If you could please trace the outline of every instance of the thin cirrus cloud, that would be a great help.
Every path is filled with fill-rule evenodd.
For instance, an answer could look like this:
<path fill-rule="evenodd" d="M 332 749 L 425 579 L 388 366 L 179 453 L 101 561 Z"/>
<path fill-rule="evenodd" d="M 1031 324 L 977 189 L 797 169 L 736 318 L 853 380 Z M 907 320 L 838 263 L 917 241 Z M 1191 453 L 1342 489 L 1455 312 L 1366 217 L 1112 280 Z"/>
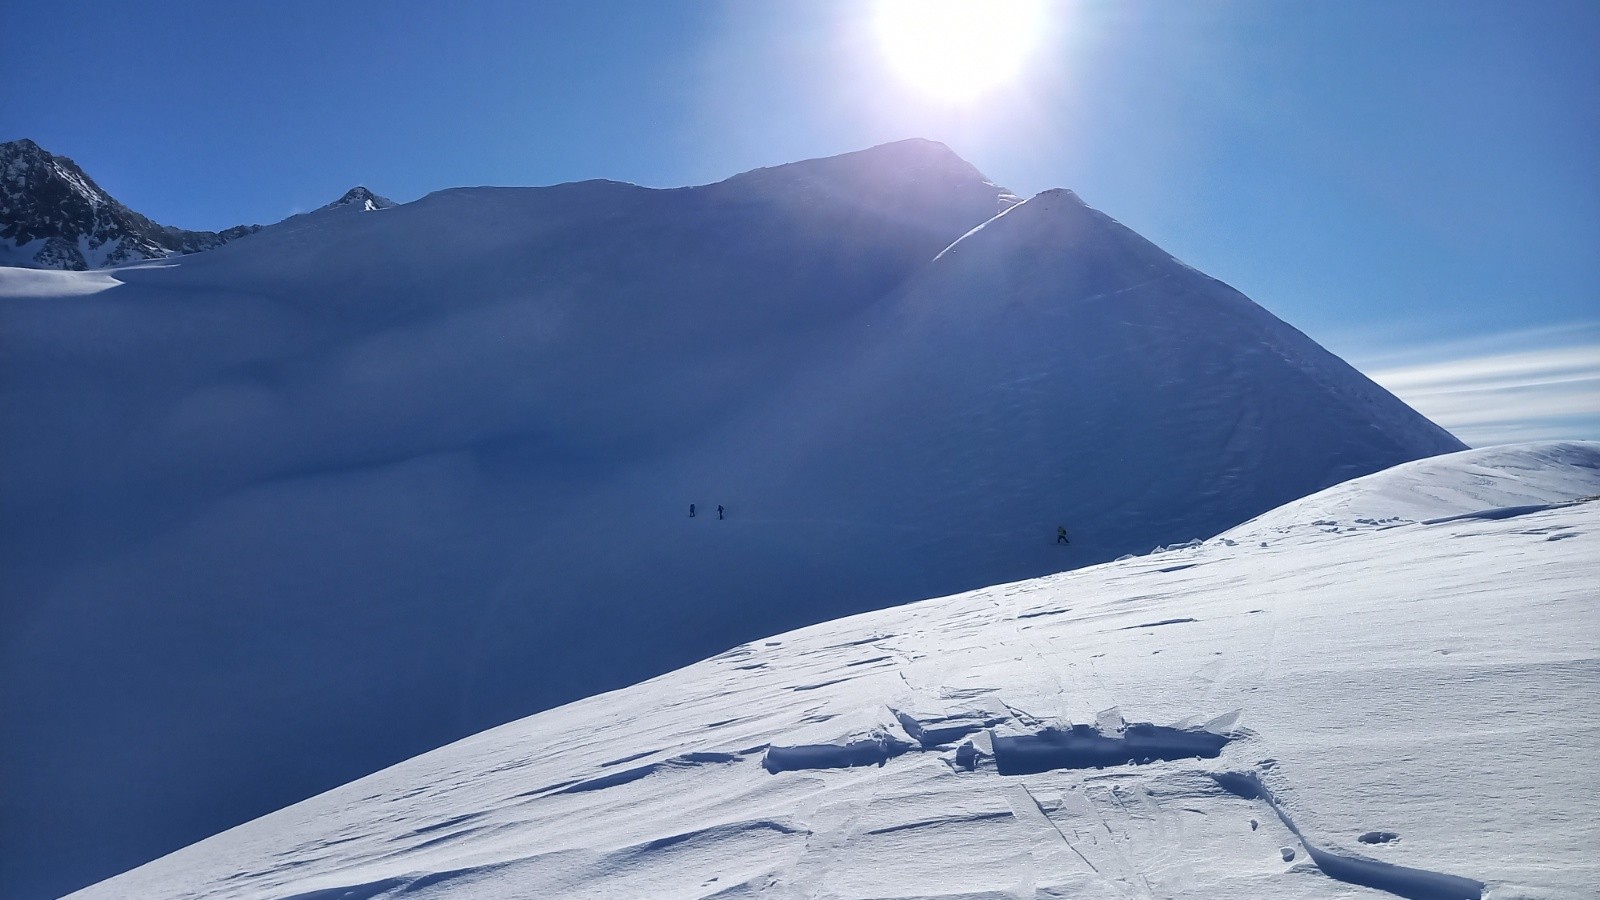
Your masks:
<path fill-rule="evenodd" d="M 1551 439 L 1600 440 L 1600 322 L 1507 333 L 1491 337 L 1418 348 L 1399 355 L 1391 354 L 1362 367 L 1371 378 L 1470 445 L 1479 446 Z"/>

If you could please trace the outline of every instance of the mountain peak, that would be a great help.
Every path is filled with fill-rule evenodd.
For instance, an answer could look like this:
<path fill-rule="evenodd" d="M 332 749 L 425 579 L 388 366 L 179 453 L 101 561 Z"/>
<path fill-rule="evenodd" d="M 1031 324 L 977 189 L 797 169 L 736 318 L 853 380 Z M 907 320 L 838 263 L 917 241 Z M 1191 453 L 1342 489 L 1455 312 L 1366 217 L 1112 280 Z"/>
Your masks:
<path fill-rule="evenodd" d="M 24 138 L 0 144 L 0 265 L 33 268 L 81 270 L 201 251 L 260 229 L 256 226 L 238 226 L 221 233 L 192 231 L 160 225 L 114 199 L 72 160 L 49 152 L 30 139 Z"/>
<path fill-rule="evenodd" d="M 940 159 L 966 165 L 971 165 L 944 142 L 920 137 L 912 137 L 873 146 L 860 152 L 864 154 L 893 155 L 931 159 Z"/>
<path fill-rule="evenodd" d="M 332 209 L 350 207 L 363 211 L 371 211 L 390 208 L 397 205 L 394 201 L 376 194 L 363 185 L 357 185 L 349 190 L 338 199 L 321 209 Z"/>
<path fill-rule="evenodd" d="M 0 144 L 0 178 L 7 190 L 7 200 L 15 191 L 38 187 L 51 182 L 63 182 L 66 189 L 94 203 L 114 202 L 71 159 L 53 155 L 31 140 L 25 138 Z M 0 204 L 0 215 L 8 214 L 12 206 Z"/>
<path fill-rule="evenodd" d="M 910 138 L 877 145 L 866 149 L 808 162 L 858 166 L 877 171 L 902 171 L 913 176 L 938 175 L 963 181 L 967 180 L 990 181 L 982 172 L 944 143 L 924 138 Z"/>
<path fill-rule="evenodd" d="M 1008 212 L 1006 225 L 1013 228 L 1020 227 L 1023 222 L 1035 223 L 1033 227 L 1049 230 L 1061 227 L 1082 228 L 1085 222 L 1094 218 L 1108 218 L 1091 207 L 1077 194 L 1068 188 L 1054 188 L 1040 192 L 1016 205 Z"/>
<path fill-rule="evenodd" d="M 45 152 L 38 144 L 26 137 L 0 144 L 0 158 L 7 158 L 18 153 L 40 154 Z"/>
<path fill-rule="evenodd" d="M 746 195 L 779 197 L 809 203 L 811 198 L 845 199 L 861 209 L 898 210 L 897 215 L 934 215 L 933 210 L 949 203 L 982 205 L 986 218 L 1005 211 L 1019 200 L 941 142 L 918 138 L 911 138 L 835 155 L 751 170 L 719 183 Z"/>
<path fill-rule="evenodd" d="M 1172 259 L 1166 252 L 1104 213 L 1090 206 L 1075 191 L 1053 187 L 1017 204 L 965 235 L 942 253 L 940 257 L 969 257 L 973 255 L 995 259 L 1042 254 L 1047 257 L 1069 247 L 1084 253 L 1089 264 L 1098 265 L 1107 260 L 1138 261 L 1144 268 Z"/>
<path fill-rule="evenodd" d="M 1087 207 L 1086 203 L 1071 189 L 1058 187 L 1045 190 L 1036 194 L 1033 200 L 1047 202 L 1064 202 Z"/>
<path fill-rule="evenodd" d="M 944 144 L 923 138 L 911 138 L 844 153 L 756 169 L 731 177 L 728 182 L 790 188 L 803 182 L 868 180 L 880 182 L 904 180 L 925 181 L 930 178 L 956 183 L 968 182 L 991 183 L 979 170 Z"/>

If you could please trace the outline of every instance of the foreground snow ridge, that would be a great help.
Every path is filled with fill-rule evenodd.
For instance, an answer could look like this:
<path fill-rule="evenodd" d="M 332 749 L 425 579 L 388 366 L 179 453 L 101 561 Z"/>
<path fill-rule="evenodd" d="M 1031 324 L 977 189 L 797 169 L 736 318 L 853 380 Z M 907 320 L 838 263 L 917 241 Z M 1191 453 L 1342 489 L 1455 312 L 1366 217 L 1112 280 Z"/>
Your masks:
<path fill-rule="evenodd" d="M 1472 451 L 1398 467 L 1296 502 L 1203 544 L 857 616 L 750 643 L 679 671 L 492 729 L 234 829 L 87 890 L 81 898 L 144 896 L 229 898 L 642 897 L 1400 897 L 1441 900 L 1588 896 L 1599 882 L 1600 802 L 1591 756 L 1599 739 L 1600 507 L 1600 444 L 1567 443 Z"/>

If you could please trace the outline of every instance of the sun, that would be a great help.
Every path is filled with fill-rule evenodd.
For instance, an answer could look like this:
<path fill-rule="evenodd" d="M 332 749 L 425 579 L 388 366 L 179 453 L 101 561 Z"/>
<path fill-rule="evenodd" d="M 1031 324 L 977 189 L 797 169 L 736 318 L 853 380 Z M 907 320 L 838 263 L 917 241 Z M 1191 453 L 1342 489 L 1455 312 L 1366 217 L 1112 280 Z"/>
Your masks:
<path fill-rule="evenodd" d="M 890 67 L 910 85 L 936 99 L 957 103 L 970 102 L 1017 77 L 1043 25 L 1045 0 L 877 0 L 874 18 L 876 32 Z"/>

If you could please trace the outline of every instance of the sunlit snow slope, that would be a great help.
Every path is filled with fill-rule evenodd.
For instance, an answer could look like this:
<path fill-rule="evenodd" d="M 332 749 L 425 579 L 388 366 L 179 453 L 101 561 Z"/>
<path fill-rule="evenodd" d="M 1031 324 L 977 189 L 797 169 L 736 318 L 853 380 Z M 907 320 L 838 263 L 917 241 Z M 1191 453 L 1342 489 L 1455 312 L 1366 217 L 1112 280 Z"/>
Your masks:
<path fill-rule="evenodd" d="M 875 612 L 751 642 L 685 669 L 488 731 L 214 837 L 78 895 L 232 898 L 643 897 L 1276 897 L 1551 898 L 1591 896 L 1600 879 L 1600 780 L 1592 763 L 1600 732 L 1600 443 L 1497 447 L 1401 466 L 1293 504 L 1201 545 Z"/>
<path fill-rule="evenodd" d="M 205 254 L 78 275 L 0 269 L 0 595 L 0 719 L 6 723 L 0 893 L 23 898 L 67 890 L 466 734 L 665 671 L 758 636 L 869 609 L 1080 566 L 1216 533 L 1295 497 L 1404 461 L 1459 449 L 1461 444 L 1236 291 L 1187 267 L 1063 190 L 1019 202 L 939 144 L 917 141 L 747 173 L 715 185 L 664 191 L 598 181 L 546 188 L 449 190 L 392 209 L 358 202 L 298 216 Z"/>

